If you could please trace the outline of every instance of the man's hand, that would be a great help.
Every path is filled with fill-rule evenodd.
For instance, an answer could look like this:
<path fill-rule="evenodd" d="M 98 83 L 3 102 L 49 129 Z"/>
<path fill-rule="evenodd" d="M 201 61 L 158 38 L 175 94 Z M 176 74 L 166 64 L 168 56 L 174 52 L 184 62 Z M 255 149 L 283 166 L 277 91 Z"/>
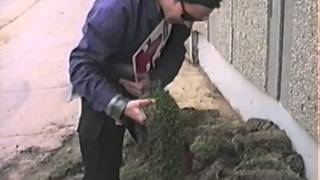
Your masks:
<path fill-rule="evenodd" d="M 136 97 L 140 97 L 147 91 L 150 84 L 150 81 L 147 79 L 142 80 L 138 82 L 135 82 L 124 79 L 120 79 L 119 82 L 127 91 L 128 92 L 132 95 Z"/>
<path fill-rule="evenodd" d="M 132 100 L 128 102 L 126 107 L 123 113 L 124 113 L 124 115 L 130 118 L 137 123 L 143 125 L 145 120 L 146 120 L 146 116 L 142 109 L 144 107 L 152 104 L 156 102 L 155 101 L 154 99 L 138 99 L 136 100 Z"/>

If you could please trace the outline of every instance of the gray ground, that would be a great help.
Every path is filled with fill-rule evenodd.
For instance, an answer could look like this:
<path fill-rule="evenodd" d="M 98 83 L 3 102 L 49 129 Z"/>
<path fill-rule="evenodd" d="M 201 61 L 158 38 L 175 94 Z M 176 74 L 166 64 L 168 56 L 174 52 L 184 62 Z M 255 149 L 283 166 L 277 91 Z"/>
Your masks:
<path fill-rule="evenodd" d="M 90 6 L 93 1 L 87 0 L 72 0 L 68 1 L 56 0 L 25 0 L 1 1 L 0 12 L 0 121 L 0 164 L 13 157 L 19 152 L 36 144 L 45 149 L 54 149 L 60 146 L 64 135 L 72 133 L 77 122 L 78 110 L 78 101 L 68 102 L 69 88 L 67 72 L 68 60 L 68 55 L 71 49 L 77 42 L 81 34 L 81 27 L 87 12 Z"/>

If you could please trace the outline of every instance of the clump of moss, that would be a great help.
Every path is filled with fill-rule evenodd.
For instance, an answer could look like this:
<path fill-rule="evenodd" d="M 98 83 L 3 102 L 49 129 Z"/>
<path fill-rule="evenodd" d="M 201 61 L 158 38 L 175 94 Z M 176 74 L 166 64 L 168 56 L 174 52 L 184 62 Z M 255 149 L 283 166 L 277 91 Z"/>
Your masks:
<path fill-rule="evenodd" d="M 140 167 L 135 167 L 129 164 L 130 165 L 125 165 L 125 166 L 121 168 L 120 175 L 120 179 L 123 180 L 148 180 L 148 173 L 146 168 L 142 166 Z"/>
<path fill-rule="evenodd" d="M 257 170 L 241 171 L 237 172 L 233 175 L 228 177 L 229 178 L 225 178 L 225 180 L 258 180 L 256 179 L 263 180 L 304 180 L 304 178 L 299 177 L 295 174 L 290 171 L 282 170 L 281 171 L 271 170 L 259 169 L 261 170 Z"/>
<path fill-rule="evenodd" d="M 249 132 L 253 132 L 269 130 L 279 130 L 279 127 L 271 121 L 263 119 L 257 118 L 251 118 L 243 124 L 245 129 Z"/>
<path fill-rule="evenodd" d="M 184 180 L 186 174 L 193 172 L 192 176 L 196 179 L 203 180 L 216 180 L 220 179 L 229 180 L 254 180 L 258 179 L 267 180 L 303 180 L 304 170 L 303 162 L 300 156 L 292 152 L 291 143 L 285 132 L 281 130 L 275 125 L 272 122 L 260 119 L 251 119 L 247 122 L 242 124 L 237 123 L 235 124 L 220 123 L 216 121 L 212 123 L 204 123 L 209 117 L 207 112 L 190 109 L 179 109 L 175 101 L 167 92 L 161 91 L 156 91 L 151 93 L 150 97 L 156 99 L 156 103 L 144 109 L 148 118 L 145 126 L 137 126 L 136 130 L 138 135 L 139 143 L 139 158 L 143 158 L 134 167 L 128 168 L 123 168 L 122 180 L 133 180 L 137 179 L 146 180 Z M 209 121 L 218 119 L 210 119 Z"/>
<path fill-rule="evenodd" d="M 304 173 L 304 166 L 303 161 L 301 156 L 296 153 L 292 152 L 289 152 L 285 153 L 267 153 L 263 155 L 250 159 L 246 159 L 241 162 L 235 169 L 235 170 L 240 171 L 256 170 L 263 169 L 267 170 L 286 171 L 297 174 L 300 177 L 302 177 Z"/>
<path fill-rule="evenodd" d="M 139 137 L 143 137 L 141 143 L 144 149 L 145 158 L 148 169 L 148 180 L 184 180 L 184 152 L 183 125 L 179 116 L 179 108 L 172 96 L 168 93 L 164 91 L 159 90 L 151 93 L 150 97 L 155 99 L 156 103 L 144 109 L 145 112 L 148 118 L 144 129 L 140 127 Z M 140 135 L 142 134 L 148 134 L 146 135 Z"/>
<path fill-rule="evenodd" d="M 230 157 L 234 157 L 236 154 L 234 147 L 230 140 L 224 137 L 206 136 L 199 136 L 191 146 L 191 151 L 195 156 L 195 161 L 196 161 L 195 165 L 194 170 L 197 171 L 201 170 L 219 158 Z M 237 157 L 234 158 L 237 159 Z"/>
<path fill-rule="evenodd" d="M 276 158 L 277 157 L 273 154 L 269 154 L 262 156 L 248 160 L 245 160 L 240 163 L 236 169 L 239 170 L 254 170 L 265 169 L 284 170 L 288 169 L 288 165 L 280 159 Z"/>
<path fill-rule="evenodd" d="M 266 131 L 261 131 L 249 133 L 246 135 L 238 134 L 233 137 L 232 142 L 235 146 L 236 150 L 238 154 L 242 154 L 243 159 L 248 159 L 253 157 L 260 156 L 267 153 L 278 153 L 287 152 L 291 151 L 292 147 L 291 148 L 291 143 L 285 132 L 280 130 L 268 130 Z"/>

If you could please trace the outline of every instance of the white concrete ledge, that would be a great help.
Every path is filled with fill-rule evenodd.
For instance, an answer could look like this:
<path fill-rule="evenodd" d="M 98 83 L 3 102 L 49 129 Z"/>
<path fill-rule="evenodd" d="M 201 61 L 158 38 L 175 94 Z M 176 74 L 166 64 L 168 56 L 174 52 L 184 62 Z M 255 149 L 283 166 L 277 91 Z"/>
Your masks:
<path fill-rule="evenodd" d="M 293 146 L 298 153 L 301 154 L 304 160 L 306 169 L 306 177 L 310 180 L 317 180 L 317 145 L 314 139 L 302 128 L 298 124 L 290 115 L 286 109 L 277 101 L 260 90 L 247 80 L 243 75 L 233 68 L 231 64 L 224 60 L 222 56 L 216 50 L 212 44 L 207 41 L 204 37 L 200 37 L 198 46 L 199 50 L 199 57 L 200 65 L 209 78 L 221 92 L 223 95 L 229 102 L 234 109 L 238 110 L 240 114 L 245 121 L 252 117 L 262 118 L 271 120 L 287 133 L 292 142 Z"/>

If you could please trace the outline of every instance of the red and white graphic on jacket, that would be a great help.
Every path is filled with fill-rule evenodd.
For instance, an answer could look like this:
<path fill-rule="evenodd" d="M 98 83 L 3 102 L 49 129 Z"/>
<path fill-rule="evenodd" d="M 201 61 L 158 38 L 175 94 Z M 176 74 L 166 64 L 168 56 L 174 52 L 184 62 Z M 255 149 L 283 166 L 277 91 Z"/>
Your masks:
<path fill-rule="evenodd" d="M 156 51 L 159 47 L 161 42 L 162 34 L 160 34 L 158 38 L 151 42 L 151 39 L 149 39 L 146 45 L 147 47 L 140 50 L 136 57 L 136 73 L 144 73 L 149 71 L 152 65 L 153 58 L 156 52 Z"/>
<path fill-rule="evenodd" d="M 155 61 L 160 58 L 162 48 L 164 47 L 168 39 L 171 32 L 172 25 L 171 24 L 167 24 L 163 19 L 154 29 L 152 32 L 141 45 L 132 57 L 133 71 L 135 76 L 135 80 L 138 81 L 138 75 L 141 74 L 149 72 L 150 69 L 156 68 L 155 65 Z"/>

